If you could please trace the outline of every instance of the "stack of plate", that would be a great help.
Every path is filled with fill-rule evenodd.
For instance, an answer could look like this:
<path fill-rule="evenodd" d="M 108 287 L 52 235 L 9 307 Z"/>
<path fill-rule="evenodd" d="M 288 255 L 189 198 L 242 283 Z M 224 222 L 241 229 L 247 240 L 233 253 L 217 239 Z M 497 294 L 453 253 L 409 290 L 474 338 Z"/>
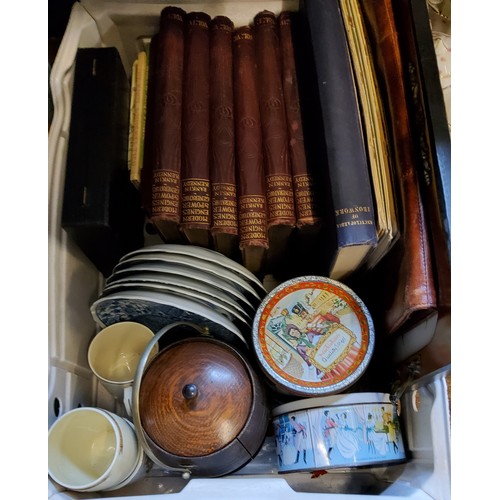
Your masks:
<path fill-rule="evenodd" d="M 241 265 L 217 252 L 200 247 L 174 244 L 163 244 L 150 246 L 131 252 L 122 257 L 107 280 L 100 296 L 91 306 L 91 313 L 95 321 L 102 327 L 122 321 L 133 321 L 141 323 L 156 331 L 168 324 L 178 321 L 188 321 L 207 328 L 209 334 L 231 343 L 243 342 L 248 347 L 252 322 L 257 308 L 267 293 L 259 279 Z"/>

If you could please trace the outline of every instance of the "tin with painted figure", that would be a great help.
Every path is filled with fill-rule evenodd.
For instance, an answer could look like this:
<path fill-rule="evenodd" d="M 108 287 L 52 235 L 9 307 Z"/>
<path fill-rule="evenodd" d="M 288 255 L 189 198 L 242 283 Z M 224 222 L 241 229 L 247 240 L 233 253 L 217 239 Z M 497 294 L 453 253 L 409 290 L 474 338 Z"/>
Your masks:
<path fill-rule="evenodd" d="M 343 391 L 357 381 L 364 372 L 373 354 L 375 336 L 372 318 L 364 303 L 352 290 L 340 282 L 320 276 L 305 276 L 289 280 L 278 286 L 267 295 L 257 310 L 252 329 L 252 339 L 259 364 L 278 392 L 308 397 L 336 394 Z"/>
<path fill-rule="evenodd" d="M 401 463 L 407 459 L 396 406 L 391 400 L 389 394 L 379 393 L 352 393 L 339 395 L 319 397 L 296 401 L 279 406 L 272 411 L 279 473 L 289 472 L 347 468 L 386 466 Z"/>

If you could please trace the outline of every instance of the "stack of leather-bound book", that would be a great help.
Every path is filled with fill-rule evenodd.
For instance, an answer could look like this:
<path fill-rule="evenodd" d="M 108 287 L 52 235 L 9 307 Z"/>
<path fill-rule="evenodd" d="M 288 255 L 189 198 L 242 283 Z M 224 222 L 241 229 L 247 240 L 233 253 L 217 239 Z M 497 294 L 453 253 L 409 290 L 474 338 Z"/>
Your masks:
<path fill-rule="evenodd" d="M 170 243 L 185 243 L 214 249 L 237 261 L 259 276 L 269 274 L 286 276 L 288 263 L 296 254 L 305 258 L 305 251 L 319 233 L 320 217 L 313 173 L 309 167 L 304 143 L 301 110 L 290 13 L 258 12 L 251 24 L 238 27 L 226 16 L 211 17 L 203 12 L 186 12 L 178 7 L 168 7 L 162 10 L 159 31 L 152 37 L 147 51 L 140 54 L 134 68 L 132 80 L 140 89 L 131 95 L 131 127 L 129 151 L 129 165 L 132 182 L 140 189 L 146 213 L 163 240 Z M 145 55 L 148 62 L 146 71 L 142 70 Z M 147 88 L 147 105 L 141 100 Z"/>
<path fill-rule="evenodd" d="M 216 250 L 243 264 L 260 278 L 270 274 L 279 282 L 298 275 L 317 274 L 344 281 L 358 291 L 373 312 L 378 325 L 388 335 L 399 335 L 410 351 L 419 348 L 404 335 L 411 334 L 425 347 L 440 321 L 450 316 L 449 132 L 446 123 L 442 93 L 432 81 L 439 82 L 425 0 L 404 0 L 404 6 L 392 0 L 302 1 L 298 12 L 257 12 L 249 24 L 236 26 L 228 17 L 167 7 L 162 10 L 158 33 L 152 37 L 147 59 L 149 71 L 146 82 L 139 57 L 134 74 L 139 88 L 148 87 L 145 108 L 142 89 L 133 100 L 145 124 L 137 126 L 144 139 L 142 169 L 134 182 L 140 189 L 145 210 L 164 242 L 192 244 Z M 424 51 L 425 65 L 418 51 Z"/>

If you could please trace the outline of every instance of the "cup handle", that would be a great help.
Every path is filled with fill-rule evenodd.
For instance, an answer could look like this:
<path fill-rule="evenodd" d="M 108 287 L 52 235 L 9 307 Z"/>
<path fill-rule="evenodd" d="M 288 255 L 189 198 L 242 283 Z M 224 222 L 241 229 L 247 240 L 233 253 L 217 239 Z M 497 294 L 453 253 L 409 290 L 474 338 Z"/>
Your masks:
<path fill-rule="evenodd" d="M 126 412 L 129 417 L 132 417 L 132 402 L 133 386 L 129 386 L 124 389 L 123 396 L 123 404 Z"/>

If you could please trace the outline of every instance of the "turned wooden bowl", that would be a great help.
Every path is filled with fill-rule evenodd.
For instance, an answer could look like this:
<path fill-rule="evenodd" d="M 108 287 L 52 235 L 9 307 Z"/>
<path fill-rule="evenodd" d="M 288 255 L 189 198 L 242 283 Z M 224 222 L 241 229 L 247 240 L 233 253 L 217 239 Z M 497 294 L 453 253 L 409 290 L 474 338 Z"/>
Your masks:
<path fill-rule="evenodd" d="M 269 414 L 263 389 L 256 374 L 246 358 L 234 348 L 221 341 L 201 336 L 197 336 L 172 343 L 162 350 L 147 366 L 138 384 L 135 412 L 139 419 L 148 454 L 152 454 L 155 461 L 168 467 L 178 469 L 195 476 L 214 477 L 230 473 L 247 463 L 260 449 L 268 427 Z"/>

